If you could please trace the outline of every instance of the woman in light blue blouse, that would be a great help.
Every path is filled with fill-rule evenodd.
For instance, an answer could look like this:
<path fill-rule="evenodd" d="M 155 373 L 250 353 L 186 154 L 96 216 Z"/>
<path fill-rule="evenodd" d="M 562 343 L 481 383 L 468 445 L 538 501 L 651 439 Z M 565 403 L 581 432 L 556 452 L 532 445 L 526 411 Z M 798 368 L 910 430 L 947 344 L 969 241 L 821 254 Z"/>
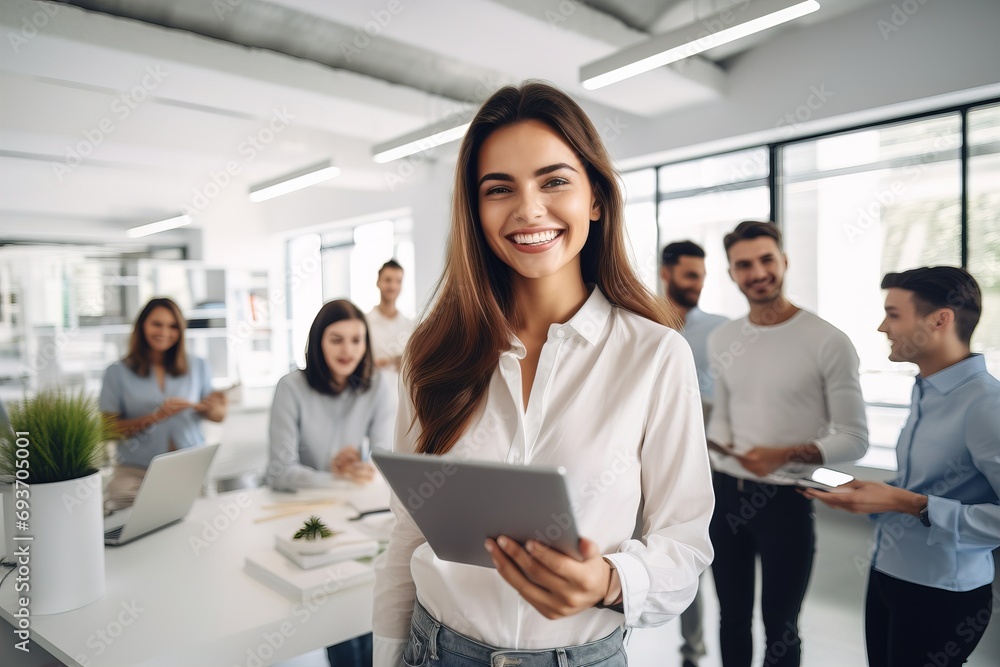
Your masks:
<path fill-rule="evenodd" d="M 227 402 L 224 393 L 212 391 L 210 370 L 205 360 L 186 354 L 184 335 L 185 321 L 177 304 L 168 298 L 154 298 L 147 303 L 136 320 L 126 357 L 108 367 L 104 376 L 99 404 L 101 411 L 114 417 L 124 437 L 117 449 L 119 464 L 109 485 L 107 507 L 113 510 L 131 504 L 146 468 L 154 456 L 173 450 L 199 446 L 205 441 L 199 424 L 203 418 L 218 422 L 225 418 Z"/>
<path fill-rule="evenodd" d="M 375 368 L 364 314 L 349 300 L 334 300 L 322 307 L 311 325 L 306 348 L 306 369 L 291 372 L 279 381 L 272 404 L 270 424 L 270 459 L 267 472 L 268 485 L 278 489 L 291 489 L 329 485 L 337 475 L 361 483 L 372 480 L 375 471 L 367 456 L 371 448 L 391 450 L 392 410 L 388 384 Z M 360 667 L 372 664 L 372 634 L 327 647 L 328 658 L 332 667 Z M 368 437 L 368 449 L 361 443 Z"/>

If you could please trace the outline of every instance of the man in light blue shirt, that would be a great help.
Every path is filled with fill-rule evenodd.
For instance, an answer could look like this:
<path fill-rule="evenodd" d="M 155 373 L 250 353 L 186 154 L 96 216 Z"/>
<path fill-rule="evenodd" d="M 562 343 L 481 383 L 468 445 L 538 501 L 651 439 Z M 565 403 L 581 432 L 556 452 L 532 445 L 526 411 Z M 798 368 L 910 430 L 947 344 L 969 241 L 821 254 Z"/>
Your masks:
<path fill-rule="evenodd" d="M 713 378 L 711 374 L 707 341 L 710 333 L 717 327 L 727 322 L 727 318 L 702 311 L 698 306 L 706 274 L 704 249 L 692 241 L 682 241 L 669 244 L 663 248 L 662 255 L 661 277 L 665 286 L 668 305 L 680 316 L 684 323 L 681 333 L 691 348 L 694 357 L 706 423 L 712 406 L 713 388 Z M 705 652 L 703 636 L 701 595 L 699 590 L 691 604 L 680 617 L 681 622 L 683 667 L 695 667 Z"/>
<path fill-rule="evenodd" d="M 1000 382 L 988 373 L 983 356 L 970 353 L 970 340 L 981 313 L 982 296 L 977 282 L 963 269 L 940 266 L 887 274 L 881 284 L 888 292 L 885 304 L 886 317 L 879 329 L 891 341 L 890 361 L 909 361 L 920 367 L 911 398 L 911 411 L 897 443 L 898 475 L 890 484 L 856 481 L 846 493 L 805 492 L 830 506 L 873 515 L 876 525 L 866 604 L 866 639 L 869 664 L 889 667 L 918 665 L 955 666 L 963 664 L 980 640 L 992 615 L 993 550 L 1000 545 Z"/>
<path fill-rule="evenodd" d="M 729 321 L 725 317 L 704 312 L 698 306 L 706 275 L 704 250 L 693 241 L 682 241 L 669 244 L 663 248 L 662 256 L 661 277 L 665 285 L 667 303 L 683 319 L 684 327 L 681 332 L 691 348 L 694 356 L 703 403 L 711 406 L 713 392 L 713 380 L 710 369 L 707 340 L 709 335 L 715 328 Z"/>

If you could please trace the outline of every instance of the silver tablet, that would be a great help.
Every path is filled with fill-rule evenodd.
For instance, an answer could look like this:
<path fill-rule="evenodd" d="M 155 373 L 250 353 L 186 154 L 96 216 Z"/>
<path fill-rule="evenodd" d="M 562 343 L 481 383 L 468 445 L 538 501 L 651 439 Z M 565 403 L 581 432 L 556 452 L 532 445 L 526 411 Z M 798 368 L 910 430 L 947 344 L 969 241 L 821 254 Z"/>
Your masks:
<path fill-rule="evenodd" d="M 504 535 L 522 544 L 533 539 L 580 560 L 577 532 L 562 468 L 519 466 L 426 455 L 409 455 L 375 451 L 372 459 L 420 529 L 439 559 L 493 568 L 492 559 L 484 547 L 484 540 Z"/>

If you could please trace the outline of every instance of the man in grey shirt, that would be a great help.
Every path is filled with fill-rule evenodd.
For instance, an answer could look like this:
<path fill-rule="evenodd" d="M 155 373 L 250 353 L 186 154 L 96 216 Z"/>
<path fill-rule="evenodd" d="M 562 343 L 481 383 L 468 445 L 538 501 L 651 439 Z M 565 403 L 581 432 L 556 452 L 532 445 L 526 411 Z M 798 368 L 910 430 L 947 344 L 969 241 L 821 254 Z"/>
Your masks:
<path fill-rule="evenodd" d="M 698 306 L 706 275 L 704 250 L 694 242 L 687 240 L 668 244 L 663 248 L 660 274 L 665 286 L 667 303 L 683 320 L 684 326 L 681 332 L 691 348 L 694 357 L 706 423 L 711 412 L 714 382 L 710 371 L 707 341 L 710 333 L 719 326 L 727 322 L 727 318 L 702 311 Z M 683 643 L 681 650 L 684 667 L 695 667 L 705 654 L 702 619 L 703 615 L 700 589 L 691 604 L 681 615 L 680 620 Z"/>
<path fill-rule="evenodd" d="M 794 486 L 796 470 L 804 465 L 851 461 L 860 458 L 867 449 L 867 426 L 858 375 L 859 359 L 848 336 L 814 314 L 791 304 L 782 291 L 788 257 L 782 252 L 780 231 L 773 223 L 747 221 L 724 238 L 732 278 L 749 302 L 749 315 L 718 327 L 709 338 L 710 371 L 715 375 L 715 401 L 707 433 L 712 461 L 716 506 L 709 532 L 717 553 L 712 568 L 720 604 L 720 635 L 724 667 L 750 667 L 753 657 L 751 626 L 755 595 L 755 563 L 760 557 L 762 610 L 766 639 L 764 664 L 774 667 L 799 667 L 800 639 L 797 622 L 811 571 L 815 545 L 813 506 Z"/>

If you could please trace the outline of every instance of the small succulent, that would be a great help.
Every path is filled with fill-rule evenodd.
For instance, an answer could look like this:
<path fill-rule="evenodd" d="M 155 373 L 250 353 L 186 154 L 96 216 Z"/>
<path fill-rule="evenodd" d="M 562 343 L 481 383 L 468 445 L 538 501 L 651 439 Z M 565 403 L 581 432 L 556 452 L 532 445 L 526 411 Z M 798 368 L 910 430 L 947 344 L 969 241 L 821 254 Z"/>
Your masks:
<path fill-rule="evenodd" d="M 329 537 L 334 534 L 318 516 L 313 515 L 306 520 L 301 528 L 294 534 L 293 539 L 297 540 L 301 539 L 314 540 Z"/>

